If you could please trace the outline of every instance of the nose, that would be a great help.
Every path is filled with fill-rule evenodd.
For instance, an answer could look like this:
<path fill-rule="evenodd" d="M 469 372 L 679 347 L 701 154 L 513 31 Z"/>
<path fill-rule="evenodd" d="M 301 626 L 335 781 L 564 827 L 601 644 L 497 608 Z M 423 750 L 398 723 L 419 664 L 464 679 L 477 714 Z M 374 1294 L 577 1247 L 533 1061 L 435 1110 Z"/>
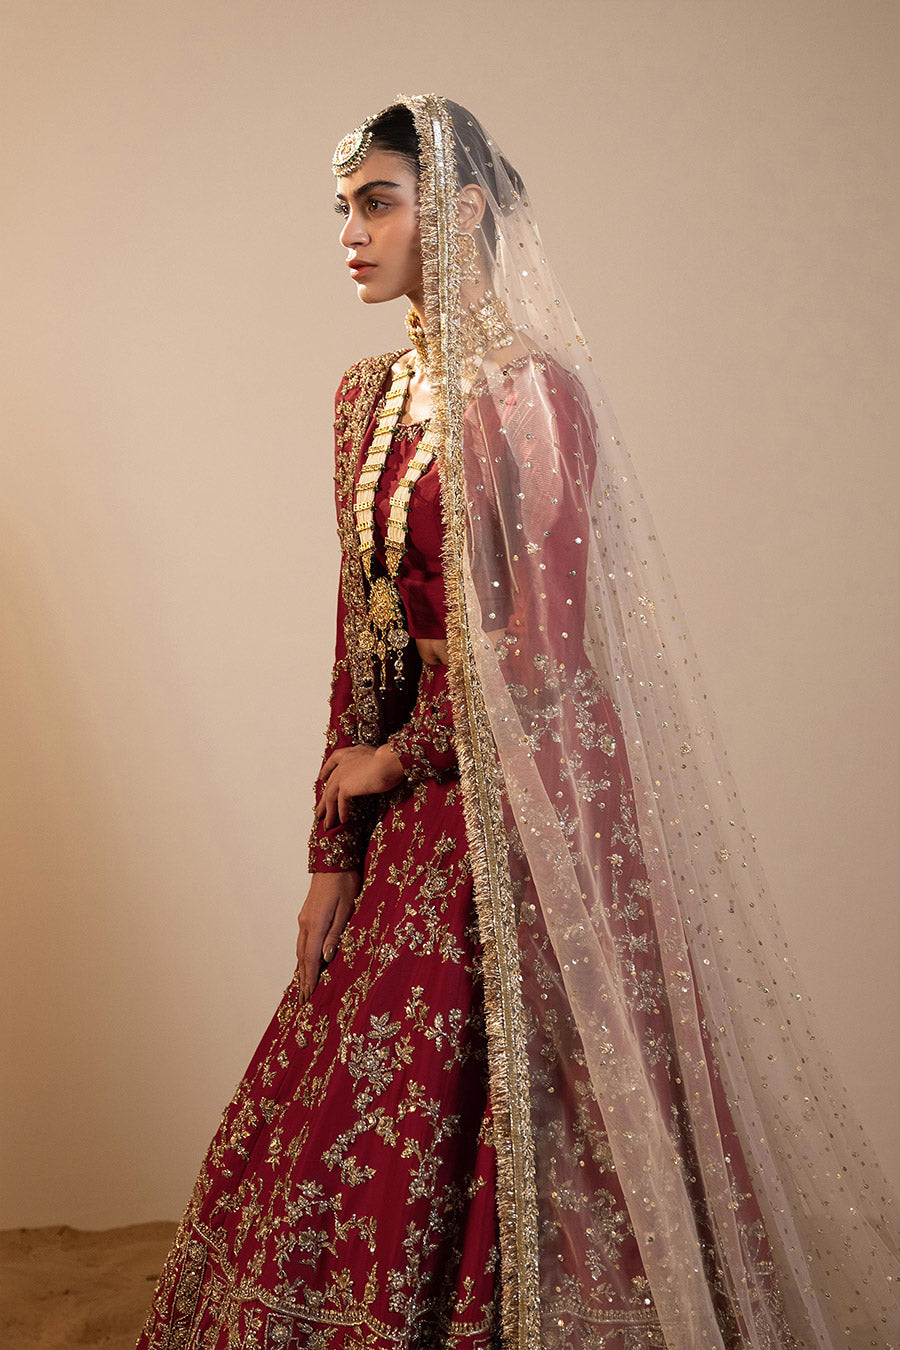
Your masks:
<path fill-rule="evenodd" d="M 347 216 L 339 237 L 342 246 L 349 248 L 365 245 L 369 240 L 368 234 L 364 227 L 364 222 L 360 214 L 351 208 Z"/>

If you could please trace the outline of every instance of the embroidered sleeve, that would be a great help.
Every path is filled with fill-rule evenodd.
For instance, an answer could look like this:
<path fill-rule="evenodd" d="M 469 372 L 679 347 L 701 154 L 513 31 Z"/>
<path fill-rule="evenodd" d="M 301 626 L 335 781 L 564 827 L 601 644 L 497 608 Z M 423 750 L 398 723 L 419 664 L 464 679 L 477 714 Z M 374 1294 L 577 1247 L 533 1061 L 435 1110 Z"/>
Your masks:
<path fill-rule="evenodd" d="M 409 719 L 399 730 L 388 737 L 386 742 L 400 758 L 407 780 L 413 783 L 429 778 L 441 779 L 458 771 L 454 737 L 452 708 L 445 667 L 424 665 L 422 672 L 418 697 Z"/>
<path fill-rule="evenodd" d="M 371 802 L 360 798 L 354 805 L 354 817 L 346 824 L 326 829 L 323 821 L 314 817 L 309 839 L 309 869 L 310 873 L 361 870 L 372 823 Z M 351 669 L 347 646 L 347 609 L 342 585 L 338 594 L 335 656 L 331 684 L 330 710 L 322 765 L 336 749 L 355 744 L 359 738 Z M 359 381 L 353 379 L 357 368 L 351 368 L 342 380 L 335 399 L 336 471 L 336 504 L 340 520 L 341 499 L 347 488 L 344 469 L 350 456 L 345 453 L 348 415 L 351 411 Z M 315 798 L 317 807 L 325 785 L 317 778 L 315 786 Z"/>
<path fill-rule="evenodd" d="M 366 799 L 360 799 L 354 806 L 354 817 L 348 824 L 325 829 L 324 822 L 314 817 L 309 842 L 309 872 L 335 872 L 361 869 L 370 831 L 370 813 Z M 343 598 L 339 596 L 335 661 L 332 674 L 329 722 L 326 731 L 326 745 L 322 763 L 338 748 L 355 744 L 357 740 L 357 727 L 353 704 L 353 690 L 345 637 L 345 609 Z M 325 785 L 318 778 L 315 785 L 315 798 L 317 806 Z"/>

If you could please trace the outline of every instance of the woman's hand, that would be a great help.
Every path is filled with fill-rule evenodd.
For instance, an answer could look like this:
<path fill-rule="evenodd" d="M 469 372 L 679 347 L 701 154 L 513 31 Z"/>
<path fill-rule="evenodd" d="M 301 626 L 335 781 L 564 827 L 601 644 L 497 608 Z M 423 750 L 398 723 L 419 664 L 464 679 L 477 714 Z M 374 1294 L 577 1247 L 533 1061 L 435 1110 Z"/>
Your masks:
<path fill-rule="evenodd" d="M 322 963 L 328 964 L 336 953 L 341 935 L 355 908 L 355 902 L 361 890 L 362 879 L 358 870 L 333 873 L 317 873 L 312 876 L 309 892 L 298 916 L 297 967 L 300 977 L 300 993 L 302 1003 L 308 1001 L 318 980 Z"/>
<path fill-rule="evenodd" d="M 339 822 L 344 825 L 350 817 L 352 800 L 356 797 L 389 791 L 402 781 L 404 772 L 400 759 L 388 744 L 377 747 L 361 744 L 337 749 L 325 762 L 319 776 L 326 784 L 316 809 L 316 818 L 324 818 L 326 828 L 331 828 Z"/>

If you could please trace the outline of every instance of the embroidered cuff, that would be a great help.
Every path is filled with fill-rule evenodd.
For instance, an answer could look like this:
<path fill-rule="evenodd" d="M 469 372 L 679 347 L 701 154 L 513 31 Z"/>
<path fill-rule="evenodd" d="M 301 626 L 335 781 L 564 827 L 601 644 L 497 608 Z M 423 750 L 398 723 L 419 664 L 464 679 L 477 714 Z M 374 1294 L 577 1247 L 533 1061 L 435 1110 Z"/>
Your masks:
<path fill-rule="evenodd" d="M 395 733 L 387 737 L 386 742 L 397 755 L 400 760 L 406 780 L 412 784 L 437 776 L 435 768 L 428 757 L 418 738 L 416 729 L 409 723 Z"/>
<path fill-rule="evenodd" d="M 415 784 L 428 778 L 440 779 L 458 770 L 453 730 L 452 711 L 445 666 L 424 666 L 417 701 L 408 722 L 385 741 L 399 757 L 408 781 Z"/>
<path fill-rule="evenodd" d="M 314 817 L 308 841 L 308 869 L 310 873 L 323 872 L 361 871 L 371 831 L 370 813 L 361 799 L 354 803 L 352 820 L 345 824 L 337 824 L 329 829 L 325 829 L 324 820 Z M 318 802 L 322 783 L 316 782 L 316 797 Z"/>

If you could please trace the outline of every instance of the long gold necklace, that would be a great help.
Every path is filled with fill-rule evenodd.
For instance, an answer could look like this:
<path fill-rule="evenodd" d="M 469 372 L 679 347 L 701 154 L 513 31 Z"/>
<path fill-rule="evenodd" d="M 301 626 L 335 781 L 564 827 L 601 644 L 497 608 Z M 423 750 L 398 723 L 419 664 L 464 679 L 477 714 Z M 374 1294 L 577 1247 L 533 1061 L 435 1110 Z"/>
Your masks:
<path fill-rule="evenodd" d="M 385 545 L 385 556 L 388 575 L 372 578 L 372 561 L 374 553 L 375 497 L 415 366 L 405 363 L 394 376 L 377 418 L 375 433 L 356 486 L 354 508 L 361 560 L 369 584 L 368 627 L 360 636 L 361 645 L 379 659 L 382 671 L 381 688 L 385 689 L 388 660 L 392 658 L 398 683 L 402 683 L 402 654 L 409 641 L 405 615 L 396 580 L 406 547 L 409 502 L 415 483 L 434 458 L 437 444 L 429 426 L 391 498 Z"/>

